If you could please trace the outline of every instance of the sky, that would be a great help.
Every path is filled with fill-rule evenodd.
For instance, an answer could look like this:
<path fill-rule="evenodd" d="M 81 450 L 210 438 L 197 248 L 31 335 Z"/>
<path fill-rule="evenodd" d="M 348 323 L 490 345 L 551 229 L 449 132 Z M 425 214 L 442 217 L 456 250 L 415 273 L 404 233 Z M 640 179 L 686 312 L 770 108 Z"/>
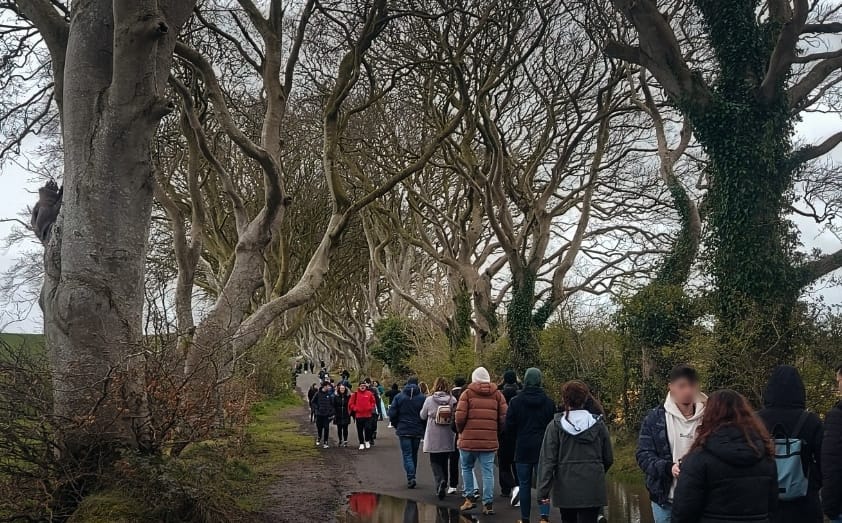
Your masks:
<path fill-rule="evenodd" d="M 0 169 L 0 219 L 18 218 L 18 214 L 34 204 L 37 199 L 37 189 L 43 183 L 12 162 L 6 162 Z M 12 299 L 12 305 L 0 305 L 0 332 L 42 333 L 42 318 L 40 310 L 37 305 L 20 299 Z M 806 115 L 797 128 L 797 141 L 805 143 L 817 143 L 834 133 L 842 129 L 842 115 L 826 113 L 813 113 Z M 795 220 L 802 233 L 801 239 L 807 249 L 817 248 L 826 253 L 842 248 L 842 242 L 831 233 L 824 231 L 811 220 L 797 216 Z M 4 273 L 27 251 L 40 251 L 40 245 L 32 234 L 26 242 L 5 249 L 0 244 L 0 273 Z M 821 296 L 827 305 L 839 305 L 842 301 L 842 287 L 826 283 L 817 287 L 814 296 Z M 6 238 L 17 224 L 13 222 L 1 222 L 0 227 L 0 238 Z M 842 145 L 830 155 L 837 162 L 842 162 Z M 0 304 L 7 302 L 7 297 L 2 297 Z"/>

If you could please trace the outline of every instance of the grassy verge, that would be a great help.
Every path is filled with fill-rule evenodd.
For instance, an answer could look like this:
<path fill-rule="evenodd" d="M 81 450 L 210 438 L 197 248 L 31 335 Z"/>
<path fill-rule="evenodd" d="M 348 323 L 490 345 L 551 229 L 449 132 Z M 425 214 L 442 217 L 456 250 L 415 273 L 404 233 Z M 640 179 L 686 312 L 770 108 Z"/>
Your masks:
<path fill-rule="evenodd" d="M 626 483 L 643 483 L 643 475 L 635 459 L 636 443 L 635 437 L 622 433 L 616 436 L 613 442 L 614 463 L 612 467 L 609 471 L 609 476 L 619 481 Z"/>
<path fill-rule="evenodd" d="M 278 480 L 282 471 L 294 462 L 310 458 L 315 454 L 311 439 L 299 433 L 297 425 L 288 413 L 300 405 L 299 397 L 291 395 L 263 401 L 252 407 L 250 423 L 235 436 L 198 444 L 190 448 L 179 458 L 158 457 L 127 460 L 121 467 L 118 484 L 86 497 L 70 521 L 77 523 L 167 521 L 248 521 L 264 508 L 268 487 Z"/>

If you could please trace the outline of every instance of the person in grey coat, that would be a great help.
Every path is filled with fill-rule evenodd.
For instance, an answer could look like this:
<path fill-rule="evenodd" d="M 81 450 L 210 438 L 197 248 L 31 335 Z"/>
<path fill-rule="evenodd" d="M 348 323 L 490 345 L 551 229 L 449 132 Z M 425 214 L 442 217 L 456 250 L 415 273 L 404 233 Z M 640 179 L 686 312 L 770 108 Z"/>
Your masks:
<path fill-rule="evenodd" d="M 601 507 L 607 504 L 606 472 L 613 463 L 613 452 L 608 431 L 600 416 L 595 416 L 585 409 L 590 393 L 588 387 L 582 381 L 571 381 L 562 385 L 562 404 L 565 412 L 557 414 L 546 430 L 541 450 L 538 483 L 538 502 L 546 507 L 552 490 L 552 504 L 560 509 L 563 523 L 597 523 Z"/>
<path fill-rule="evenodd" d="M 451 428 L 451 422 L 456 403 L 455 398 L 449 393 L 449 385 L 445 379 L 440 377 L 436 381 L 433 388 L 433 393 L 427 397 L 420 412 L 420 418 L 426 421 L 426 426 L 423 443 L 423 451 L 429 454 L 436 492 L 439 499 L 443 499 L 447 493 L 448 485 L 454 489 L 458 484 L 459 477 L 449 477 L 449 461 L 455 453 L 455 435 Z"/>

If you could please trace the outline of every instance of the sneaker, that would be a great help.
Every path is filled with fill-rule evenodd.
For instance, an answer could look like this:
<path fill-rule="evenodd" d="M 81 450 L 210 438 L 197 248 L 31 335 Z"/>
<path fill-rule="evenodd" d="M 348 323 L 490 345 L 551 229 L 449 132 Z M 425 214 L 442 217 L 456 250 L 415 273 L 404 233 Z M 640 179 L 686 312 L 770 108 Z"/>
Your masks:
<path fill-rule="evenodd" d="M 375 446 L 375 441 L 373 440 L 369 442 L 369 443 L 371 447 Z"/>
<path fill-rule="evenodd" d="M 484 505 L 482 511 L 483 515 L 494 515 L 495 513 L 493 507 L 491 503 L 489 503 Z"/>
<path fill-rule="evenodd" d="M 323 445 L 323 449 L 327 449 L 329 448 L 329 444 L 328 443 L 324 443 Z"/>
<path fill-rule="evenodd" d="M 470 497 L 466 497 L 464 503 L 460 507 L 460 511 L 464 512 L 472 510 L 477 506 L 476 498 Z"/>
<path fill-rule="evenodd" d="M 439 500 L 443 500 L 445 498 L 447 490 L 447 485 L 446 481 L 442 480 L 441 480 L 437 488 L 437 496 Z"/>
<path fill-rule="evenodd" d="M 409 489 L 413 489 L 415 488 L 417 484 L 415 479 L 409 479 L 407 483 L 407 488 Z"/>
<path fill-rule="evenodd" d="M 394 428 L 392 424 L 390 422 L 387 428 Z"/>
<path fill-rule="evenodd" d="M 360 444 L 359 446 L 359 450 L 364 450 L 366 448 L 364 444 Z"/>
<path fill-rule="evenodd" d="M 372 444 L 370 442 L 366 442 L 364 445 L 365 450 L 366 449 L 370 449 L 370 448 Z"/>
<path fill-rule="evenodd" d="M 605 515 L 601 514 L 598 517 L 597 522 L 600 523 L 608 523 L 608 521 Z"/>
<path fill-rule="evenodd" d="M 315 441 L 315 446 L 318 447 L 322 446 L 321 445 L 321 442 L 318 440 Z"/>
<path fill-rule="evenodd" d="M 540 518 L 540 522 L 543 523 L 549 523 L 549 516 L 543 516 L 543 514 Z"/>
<path fill-rule="evenodd" d="M 447 495 L 452 495 L 457 494 L 458 490 L 457 488 L 453 487 L 449 487 L 447 490 Z"/>
<path fill-rule="evenodd" d="M 519 487 L 517 486 L 512 489 L 511 496 L 511 506 L 514 507 L 518 507 L 520 503 L 519 500 Z"/>

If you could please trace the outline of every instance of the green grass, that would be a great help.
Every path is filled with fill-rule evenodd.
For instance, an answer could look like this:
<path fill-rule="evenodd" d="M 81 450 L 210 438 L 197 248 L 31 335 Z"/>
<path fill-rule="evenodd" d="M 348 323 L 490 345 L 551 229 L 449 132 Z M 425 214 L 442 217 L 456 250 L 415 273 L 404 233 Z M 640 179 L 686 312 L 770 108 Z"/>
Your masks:
<path fill-rule="evenodd" d="M 636 447 L 636 439 L 630 435 L 622 433 L 615 436 L 613 443 L 614 463 L 608 474 L 615 479 L 622 482 L 631 483 L 643 483 L 643 475 L 637 463 L 635 455 Z"/>
<path fill-rule="evenodd" d="M 240 515 L 233 519 L 247 521 L 249 516 L 259 513 L 266 505 L 268 488 L 280 478 L 281 472 L 294 462 L 311 458 L 316 454 L 309 437 L 300 433 L 300 428 L 288 413 L 302 403 L 294 393 L 279 398 L 262 401 L 252 406 L 250 423 L 235 437 L 208 441 L 189 447 L 178 459 L 162 457 L 153 469 L 176 478 L 190 489 L 198 500 L 199 510 L 229 509 L 228 513 Z M 156 521 L 161 518 L 151 515 L 150 510 L 159 509 L 137 500 L 149 497 L 149 492 L 135 492 L 122 485 L 107 489 L 87 497 L 72 518 L 70 523 L 131 522 Z M 141 478 L 147 469 L 143 469 L 135 473 Z M 228 518 L 201 518 L 213 521 Z M 224 506 L 230 501 L 235 506 L 229 507 Z"/>

